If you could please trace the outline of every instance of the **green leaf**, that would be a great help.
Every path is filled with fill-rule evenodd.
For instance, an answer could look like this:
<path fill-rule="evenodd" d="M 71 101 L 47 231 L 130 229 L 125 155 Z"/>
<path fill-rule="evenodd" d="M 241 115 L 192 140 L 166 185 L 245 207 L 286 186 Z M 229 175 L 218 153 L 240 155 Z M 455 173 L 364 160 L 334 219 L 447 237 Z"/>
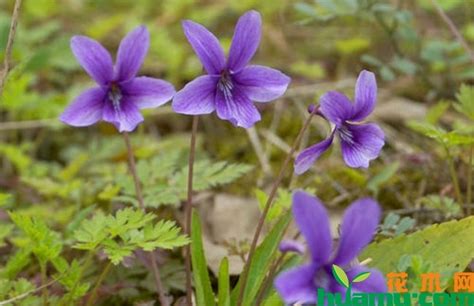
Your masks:
<path fill-rule="evenodd" d="M 13 197 L 12 195 L 8 193 L 4 193 L 0 192 L 0 207 L 4 206 L 8 204 L 9 204 Z"/>
<path fill-rule="evenodd" d="M 143 229 L 143 241 L 136 244 L 145 251 L 151 251 L 157 248 L 167 249 L 171 249 L 182 246 L 186 245 L 190 242 L 189 238 L 184 235 L 180 234 L 181 230 L 174 221 L 162 220 L 155 225 L 149 224 Z"/>
<path fill-rule="evenodd" d="M 387 239 L 380 242 L 370 244 L 360 256 L 360 258 L 372 258 L 371 265 L 378 268 L 385 274 L 396 270 L 400 259 L 405 255 L 420 255 L 423 261 L 432 263 L 432 271 L 443 271 L 451 268 L 455 268 L 459 271 L 463 271 L 470 262 L 474 253 L 474 217 L 470 217 L 459 220 L 452 221 L 430 226 L 422 230 L 409 235 L 402 235 L 392 239 Z"/>
<path fill-rule="evenodd" d="M 132 245 L 121 244 L 111 239 L 107 239 L 103 241 L 104 251 L 107 256 L 114 265 L 118 265 L 124 258 L 132 255 L 134 250 L 136 249 L 136 247 Z"/>
<path fill-rule="evenodd" d="M 278 247 L 281 240 L 288 225 L 292 218 L 292 214 L 285 214 L 280 219 L 273 227 L 261 244 L 257 247 L 250 265 L 243 301 L 243 305 L 251 305 L 259 291 L 275 256 L 278 252 Z M 232 304 L 236 303 L 240 289 L 240 279 L 237 285 L 232 292 Z"/>
<path fill-rule="evenodd" d="M 101 212 L 97 212 L 91 220 L 84 220 L 81 224 L 80 228 L 74 232 L 74 237 L 77 241 L 73 247 L 78 249 L 89 250 L 93 250 L 98 247 L 101 242 L 108 236 L 105 230 L 106 224 L 106 216 Z"/>
<path fill-rule="evenodd" d="M 196 291 L 196 301 L 198 306 L 211 306 L 215 305 L 215 299 L 212 288 L 203 247 L 201 224 L 200 218 L 197 212 L 193 210 L 192 217 L 191 246 L 192 263 L 194 280 Z"/>
<path fill-rule="evenodd" d="M 230 295 L 229 272 L 229 265 L 228 258 L 224 257 L 221 262 L 219 270 L 218 281 L 218 306 L 230 306 Z"/>
<path fill-rule="evenodd" d="M 14 225 L 10 224 L 6 224 L 0 223 L 0 247 L 4 247 L 6 245 L 4 241 L 4 239 L 8 237 L 12 231 L 14 227 Z"/>
<path fill-rule="evenodd" d="M 466 145 L 474 143 L 474 137 L 468 135 L 464 135 L 459 133 L 455 131 L 448 132 L 440 127 L 431 124 L 426 122 L 410 121 L 406 124 L 412 129 L 427 137 L 431 138 L 435 140 L 439 143 L 449 147 L 461 145 Z"/>
<path fill-rule="evenodd" d="M 474 86 L 471 86 L 464 84 L 462 85 L 461 85 L 459 93 L 456 96 L 458 103 L 454 104 L 455 109 L 462 113 L 468 117 L 472 120 L 474 120 Z"/>
<path fill-rule="evenodd" d="M 334 264 L 332 266 L 332 273 L 334 277 L 338 283 L 346 288 L 350 287 L 349 286 L 349 280 L 347 275 L 343 269 L 338 266 Z"/>
<path fill-rule="evenodd" d="M 393 68 L 401 73 L 408 75 L 414 75 L 418 69 L 417 64 L 409 59 L 396 56 L 390 63 Z"/>
<path fill-rule="evenodd" d="M 62 250 L 62 241 L 59 234 L 49 229 L 44 221 L 19 213 L 9 212 L 9 215 L 12 221 L 23 231 L 30 241 L 26 244 L 31 247 L 31 249 L 34 254 L 43 265 L 59 256 Z"/>
<path fill-rule="evenodd" d="M 5 144 L 0 144 L 0 155 L 4 156 L 21 172 L 25 170 L 29 167 L 32 162 L 31 158 L 23 151 L 25 151 L 21 146 Z"/>
<path fill-rule="evenodd" d="M 353 280 L 351 281 L 355 283 L 356 283 L 365 281 L 370 275 L 371 272 L 363 272 L 355 276 Z"/>
<path fill-rule="evenodd" d="M 81 210 L 76 212 L 71 220 L 69 221 L 65 230 L 65 236 L 67 237 L 72 234 L 80 227 L 82 222 L 86 219 L 89 214 L 95 209 L 95 205 L 93 205 L 85 208 Z"/>
<path fill-rule="evenodd" d="M 266 219 L 267 222 L 271 222 L 279 218 L 286 211 L 291 207 L 291 200 L 292 192 L 282 189 L 280 189 L 276 197 L 267 214 Z M 265 192 L 260 189 L 256 189 L 255 192 L 259 207 L 262 212 L 269 196 Z"/>
<path fill-rule="evenodd" d="M 284 303 L 277 292 L 272 292 L 265 300 L 262 305 L 263 306 L 282 306 L 286 305 Z"/>
<path fill-rule="evenodd" d="M 157 156 L 150 160 L 140 160 L 137 164 L 138 175 L 144 187 L 144 201 L 146 206 L 155 208 L 165 205 L 171 205 L 178 206 L 180 202 L 186 198 L 187 190 L 187 178 L 188 172 L 187 165 L 182 163 L 181 154 L 182 148 L 168 148 L 166 153 Z M 241 177 L 250 171 L 254 167 L 244 164 L 232 164 L 225 162 L 215 162 L 205 159 L 196 162 L 194 168 L 194 189 L 197 191 L 203 191 L 215 187 L 230 183 Z M 123 172 L 114 182 L 120 189 L 122 193 L 113 195 L 113 200 L 132 204 L 134 206 L 138 206 L 132 181 L 130 177 Z"/>
<path fill-rule="evenodd" d="M 400 166 L 400 162 L 394 162 L 384 167 L 378 174 L 374 176 L 369 180 L 367 184 L 367 188 L 373 192 L 375 194 L 377 194 L 381 187 L 385 184 L 390 181 L 390 180 L 397 172 Z"/>
<path fill-rule="evenodd" d="M 362 37 L 352 37 L 348 39 L 341 39 L 336 41 L 335 44 L 335 48 L 337 52 L 343 56 L 347 56 L 359 54 L 367 50 L 370 46 L 371 42 L 369 39 Z"/>
<path fill-rule="evenodd" d="M 383 224 L 382 223 L 380 227 L 382 235 L 389 236 L 397 236 L 407 231 L 412 229 L 415 225 L 416 221 L 412 218 L 406 217 L 401 218 L 398 214 L 391 212 L 385 217 Z"/>
<path fill-rule="evenodd" d="M 428 208 L 436 209 L 441 211 L 446 218 L 450 218 L 461 215 L 462 212 L 461 209 L 462 206 L 453 199 L 445 196 L 441 196 L 434 194 L 436 195 L 430 195 L 423 197 L 419 199 L 419 203 Z"/>
<path fill-rule="evenodd" d="M 252 170 L 253 166 L 242 164 L 230 164 L 226 162 L 220 162 L 212 163 L 207 160 L 195 162 L 194 169 L 194 184 L 193 186 L 196 191 L 201 191 L 213 187 L 226 184 L 235 180 Z M 186 165 L 181 171 L 176 178 L 177 181 L 181 182 L 182 186 L 186 186 L 188 169 Z"/>
<path fill-rule="evenodd" d="M 441 101 L 429 109 L 427 114 L 426 115 L 426 121 L 431 124 L 436 124 L 444 113 L 446 112 L 450 105 L 450 102 L 446 101 Z"/>
<path fill-rule="evenodd" d="M 154 224 L 152 223 L 155 217 L 152 213 L 145 214 L 141 209 L 126 208 L 116 212 L 115 216 L 111 215 L 105 216 L 99 211 L 91 220 L 84 220 L 79 229 L 74 232 L 74 236 L 77 242 L 73 247 L 85 250 L 95 250 L 101 247 L 113 264 L 118 264 L 126 257 L 131 255 L 136 249 L 142 249 L 145 251 L 151 251 L 157 248 L 170 249 L 188 244 L 191 241 L 185 235 L 181 235 L 181 231 L 174 221 L 162 220 Z"/>
<path fill-rule="evenodd" d="M 17 274 L 25 267 L 30 264 L 32 258 L 31 253 L 32 253 L 31 248 L 20 248 L 15 254 L 11 255 L 1 272 L 1 276 L 7 278 L 12 279 L 16 278 Z"/>
<path fill-rule="evenodd" d="M 155 215 L 151 213 L 146 214 L 140 209 L 127 208 L 117 211 L 115 216 L 107 216 L 106 221 L 107 228 L 113 237 L 119 236 L 126 232 L 134 229 L 138 229 L 144 226 L 154 219 L 155 219 Z"/>

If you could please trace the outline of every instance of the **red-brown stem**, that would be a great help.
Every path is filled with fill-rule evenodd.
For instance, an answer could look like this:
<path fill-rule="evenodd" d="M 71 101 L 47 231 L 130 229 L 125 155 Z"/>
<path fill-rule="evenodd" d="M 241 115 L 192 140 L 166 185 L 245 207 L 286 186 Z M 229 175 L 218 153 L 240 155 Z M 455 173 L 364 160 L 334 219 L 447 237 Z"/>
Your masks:
<path fill-rule="evenodd" d="M 273 185 L 267 201 L 265 205 L 257 226 L 246 262 L 241 276 L 239 297 L 238 300 L 237 305 L 242 305 L 243 298 L 249 270 L 254 253 L 257 246 L 258 240 L 262 230 L 266 217 L 275 197 L 276 193 L 285 173 L 288 166 L 300 142 L 302 137 L 307 129 L 310 123 L 312 118 L 319 108 L 315 107 L 306 120 L 291 148 L 291 149 L 287 156 Z"/>
<path fill-rule="evenodd" d="M 277 260 L 272 266 L 269 271 L 267 276 L 258 294 L 256 299 L 255 306 L 259 306 L 262 303 L 265 296 L 265 293 L 270 284 L 279 268 L 283 262 L 284 258 L 286 254 L 284 251 L 283 253 L 281 253 Z M 295 240 L 299 237 L 300 233 L 298 232 L 291 240 Z M 284 233 L 287 231 L 288 227 L 287 225 L 287 227 L 284 231 Z"/>
<path fill-rule="evenodd" d="M 127 150 L 129 165 L 129 169 L 134 181 L 136 194 L 139 205 L 143 212 L 146 212 L 141 187 L 137 173 L 136 168 L 135 159 L 129 137 L 128 133 L 124 132 L 123 134 Z M 160 303 L 163 306 L 170 306 L 164 290 L 160 275 L 156 257 L 154 252 L 148 252 L 149 259 L 151 263 L 154 276 L 155 280 L 156 287 Z"/>
<path fill-rule="evenodd" d="M 472 144 L 470 145 L 469 154 L 469 158 L 467 170 L 468 170 L 467 177 L 467 192 L 466 196 L 467 214 L 469 217 L 471 214 L 471 210 L 472 190 L 472 186 L 473 166 L 473 161 L 474 145 Z"/>
<path fill-rule="evenodd" d="M 457 27 L 451 19 L 444 11 L 437 1 L 435 0 L 431 0 L 432 3 L 436 10 L 438 14 L 443 20 L 449 28 L 452 33 L 465 50 L 468 54 L 471 60 L 471 62 L 474 62 L 474 53 L 467 42 L 465 40 L 460 32 Z"/>
<path fill-rule="evenodd" d="M 272 266 L 259 292 L 256 299 L 255 306 L 258 306 L 262 303 L 265 296 L 265 293 L 273 278 L 274 277 L 286 254 L 282 253 L 278 258 L 277 260 Z"/>
<path fill-rule="evenodd" d="M 12 49 L 16 32 L 22 0 L 16 0 L 15 3 L 10 27 L 9 34 L 5 51 L 4 58 L 4 63 L 2 73 L 0 76 L 0 97 L 2 96 L 4 85 L 6 81 L 10 68 L 10 64 Z"/>
<path fill-rule="evenodd" d="M 192 131 L 190 145 L 190 149 L 188 165 L 187 195 L 187 200 L 185 208 L 185 216 L 186 232 L 189 237 L 191 237 L 191 229 L 192 207 L 193 185 L 193 173 L 195 154 L 196 140 L 199 117 L 194 115 L 192 125 Z M 191 248 L 189 244 L 185 248 L 185 257 L 186 279 L 186 295 L 187 305 L 192 305 L 192 297 L 193 293 L 192 284 L 192 273 L 191 252 Z"/>

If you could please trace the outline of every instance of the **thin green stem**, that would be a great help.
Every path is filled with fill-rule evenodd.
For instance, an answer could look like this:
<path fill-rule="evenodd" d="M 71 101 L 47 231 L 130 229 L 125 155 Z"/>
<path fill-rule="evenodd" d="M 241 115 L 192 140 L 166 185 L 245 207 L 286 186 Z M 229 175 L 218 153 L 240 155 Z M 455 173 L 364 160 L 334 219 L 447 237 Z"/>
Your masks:
<path fill-rule="evenodd" d="M 87 301 L 86 306 L 90 306 L 94 305 L 94 304 L 97 294 L 98 289 L 102 284 L 105 278 L 108 274 L 111 268 L 112 264 L 109 260 L 107 264 L 101 273 L 94 287 L 92 292 Z"/>
<path fill-rule="evenodd" d="M 243 300 L 245 291 L 246 284 L 248 279 L 248 274 L 251 263 L 261 232 L 263 228 L 264 222 L 275 197 L 279 186 L 281 183 L 288 166 L 305 132 L 309 126 L 312 118 L 317 111 L 318 107 L 315 107 L 306 120 L 284 161 L 279 173 L 273 185 L 263 211 L 260 217 L 253 239 L 247 259 L 242 274 L 241 273 L 240 290 L 237 304 L 238 306 L 242 305 Z"/>
<path fill-rule="evenodd" d="M 195 156 L 196 144 L 197 133 L 199 117 L 195 115 L 193 118 L 191 139 L 190 144 L 190 149 L 188 165 L 187 195 L 187 200 L 185 208 L 185 227 L 186 233 L 190 238 L 191 234 L 192 205 L 193 187 L 193 172 Z M 192 285 L 192 272 L 191 253 L 191 249 L 189 243 L 185 248 L 185 258 L 186 280 L 186 297 L 187 305 L 192 305 L 192 296 L 193 292 Z"/>
<path fill-rule="evenodd" d="M 94 250 L 90 250 L 87 254 L 86 258 L 83 263 L 78 276 L 75 283 L 70 291 L 70 295 L 66 301 L 66 305 L 71 305 L 71 302 L 74 295 L 74 293 L 82 279 L 84 272 L 87 270 L 91 263 L 94 255 Z"/>
<path fill-rule="evenodd" d="M 47 286 L 45 286 L 47 282 L 47 276 L 46 263 L 44 263 L 40 262 L 41 281 L 43 306 L 47 306 L 48 304 L 48 291 Z"/>
<path fill-rule="evenodd" d="M 127 148 L 130 172 L 133 178 L 137 199 L 140 207 L 146 214 L 146 210 L 140 183 L 137 172 L 136 167 L 135 159 L 128 133 L 124 132 L 123 134 L 125 143 Z M 148 252 L 149 259 L 151 263 L 152 267 L 153 274 L 155 279 L 155 283 L 159 299 L 162 306 L 170 306 L 167 298 L 165 292 L 161 279 L 158 266 L 156 257 L 154 252 Z"/>
<path fill-rule="evenodd" d="M 459 205 L 461 205 L 461 212 L 462 210 L 462 205 L 463 201 L 462 197 L 459 183 L 454 163 L 454 161 L 451 155 L 449 148 L 445 145 L 444 147 L 446 152 L 449 170 L 453 185 L 457 201 L 458 201 Z"/>

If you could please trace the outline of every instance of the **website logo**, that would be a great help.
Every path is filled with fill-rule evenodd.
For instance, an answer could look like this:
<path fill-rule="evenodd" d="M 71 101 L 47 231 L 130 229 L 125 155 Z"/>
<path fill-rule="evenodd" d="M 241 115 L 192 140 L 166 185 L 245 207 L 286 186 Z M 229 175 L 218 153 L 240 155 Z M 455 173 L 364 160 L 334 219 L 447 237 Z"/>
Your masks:
<path fill-rule="evenodd" d="M 360 292 L 352 292 L 352 287 L 353 283 L 359 283 L 364 281 L 370 277 L 370 272 L 364 272 L 357 275 L 351 280 L 348 277 L 344 270 L 336 265 L 332 265 L 332 272 L 333 276 L 338 283 L 346 289 L 345 294 L 327 292 L 322 288 L 318 288 L 317 293 L 318 305 L 337 306 L 407 306 L 415 305 L 424 306 L 474 306 L 474 273 L 468 273 L 460 272 L 454 274 L 453 291 L 455 292 L 447 293 L 441 291 L 440 278 L 440 274 L 432 272 L 421 275 L 421 285 L 418 292 L 409 292 L 406 287 L 408 275 L 404 272 L 392 272 L 387 274 L 387 285 L 389 292 L 380 293 Z"/>

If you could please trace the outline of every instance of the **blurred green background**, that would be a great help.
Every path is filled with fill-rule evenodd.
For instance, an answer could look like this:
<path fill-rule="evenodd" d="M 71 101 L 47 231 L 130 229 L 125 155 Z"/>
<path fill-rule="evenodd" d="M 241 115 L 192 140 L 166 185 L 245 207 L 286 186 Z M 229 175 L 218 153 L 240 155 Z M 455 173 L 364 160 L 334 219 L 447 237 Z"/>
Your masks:
<path fill-rule="evenodd" d="M 12 56 L 13 67 L 0 100 L 0 220 L 1 260 L 9 277 L 14 279 L 28 263 L 18 269 L 9 269 L 8 259 L 22 243 L 5 213 L 8 209 L 44 219 L 52 228 L 60 232 L 64 246 L 70 245 L 73 231 L 95 208 L 109 211 L 134 202 L 132 184 L 127 175 L 125 146 L 113 126 L 103 123 L 87 128 L 71 128 L 59 122 L 58 117 L 68 103 L 92 82 L 73 57 L 68 42 L 73 35 L 86 35 L 100 41 L 114 56 L 122 36 L 139 24 L 145 24 L 151 32 L 151 46 L 140 74 L 170 80 L 178 91 L 186 83 L 202 73 L 202 67 L 185 38 L 181 28 L 181 19 L 192 19 L 208 27 L 228 50 L 237 18 L 246 10 L 255 9 L 263 15 L 263 33 L 261 45 L 252 62 L 278 68 L 293 78 L 286 96 L 276 102 L 260 105 L 263 120 L 253 130 L 246 132 L 216 118 L 215 114 L 204 116 L 200 126 L 197 187 L 200 191 L 225 192 L 255 198 L 255 188 L 266 190 L 274 178 L 305 117 L 307 105 L 329 90 L 340 90 L 352 96 L 355 79 L 360 70 L 367 69 L 376 73 L 379 89 L 378 108 L 370 120 L 377 121 L 386 132 L 387 142 L 382 155 L 367 171 L 345 168 L 337 148 L 318 162 L 313 170 L 298 178 L 288 175 L 283 186 L 308 188 L 316 192 L 330 207 L 345 206 L 352 200 L 366 194 L 376 197 L 385 209 L 409 218 L 392 217 L 383 230 L 388 237 L 412 230 L 415 224 L 431 223 L 457 217 L 464 202 L 456 193 L 453 172 L 457 178 L 462 198 L 466 195 L 470 159 L 472 155 L 473 119 L 465 116 L 473 98 L 474 65 L 466 52 L 437 13 L 430 0 L 315 0 L 311 1 L 269 0 L 178 0 L 168 1 L 146 0 L 24 0 Z M 133 135 L 140 175 L 146 191 L 147 206 L 170 218 L 180 219 L 180 204 L 185 196 L 185 171 L 190 125 L 190 117 L 172 113 L 170 105 L 146 112 L 145 121 Z M 474 0 L 437 0 L 441 7 L 457 26 L 462 36 L 472 48 L 474 41 Z M 2 0 L 0 4 L 0 60 L 3 60 L 14 0 Z M 330 128 L 317 118 L 301 146 L 312 144 L 327 136 Z M 166 269 L 177 278 L 169 277 L 166 287 L 180 291 L 183 284 L 181 263 L 170 260 Z M 122 295 L 136 297 L 142 293 L 121 290 Z M 289 194 L 282 192 L 283 201 L 289 206 Z M 27 273 L 34 274 L 36 268 L 29 266 Z M 126 269 L 127 278 L 137 277 Z M 66 256 L 73 256 L 74 251 L 68 250 Z"/>
<path fill-rule="evenodd" d="M 15 195 L 15 204 L 22 206 L 31 195 L 20 191 L 25 186 L 41 193 L 54 187 L 41 185 L 53 180 L 69 166 L 74 170 L 70 178 L 83 185 L 90 174 L 85 169 L 97 172 L 94 160 L 104 172 L 94 177 L 95 187 L 86 192 L 92 197 L 78 208 L 83 208 L 97 201 L 98 194 L 107 186 L 120 195 L 120 188 L 114 188 L 104 159 L 112 165 L 118 160 L 124 162 L 125 153 L 114 128 L 106 123 L 87 128 L 76 129 L 63 125 L 57 118 L 68 103 L 92 82 L 73 57 L 69 47 L 69 39 L 74 35 L 85 35 L 98 39 L 114 56 L 121 38 L 130 30 L 140 24 L 145 24 L 151 32 L 151 47 L 140 74 L 162 78 L 171 81 L 178 91 L 186 83 L 202 73 L 202 67 L 182 33 L 181 20 L 190 19 L 202 23 L 217 35 L 225 48 L 229 47 L 235 22 L 242 13 L 254 8 L 263 14 L 263 39 L 253 62 L 278 68 L 293 78 L 286 98 L 261 106 L 263 119 L 255 133 L 261 149 L 258 155 L 249 144 L 249 134 L 215 118 L 215 114 L 203 117 L 201 128 L 201 152 L 207 158 L 258 165 L 249 176 L 230 187 L 230 191 L 253 196 L 253 191 L 243 187 L 252 184 L 263 188 L 270 182 L 281 160 L 300 127 L 308 104 L 317 102 L 317 97 L 328 90 L 340 90 L 352 95 L 355 78 L 360 70 L 368 69 L 376 73 L 380 90 L 378 111 L 372 119 L 382 124 L 387 133 L 387 144 L 381 159 L 368 172 L 333 166 L 342 164 L 340 154 L 333 154 L 317 166 L 317 172 L 291 181 L 296 186 L 326 187 L 323 197 L 330 199 L 345 193 L 344 200 L 366 192 L 371 177 L 380 173 L 383 182 L 370 185 L 374 194 L 387 193 L 380 199 L 392 207 L 410 207 L 420 196 L 450 188 L 449 174 L 435 180 L 426 180 L 425 174 L 433 169 L 448 174 L 443 150 L 405 125 L 408 120 L 424 120 L 429 108 L 440 102 L 454 100 L 461 84 L 474 81 L 474 67 L 468 55 L 439 16 L 430 0 L 316 0 L 312 1 L 254 0 L 204 1 L 184 0 L 164 1 L 146 0 L 124 1 L 37 0 L 23 2 L 12 58 L 14 67 L 9 76 L 0 104 L 0 153 L 2 157 L 0 187 Z M 168 140 L 174 148 L 186 149 L 190 117 L 174 114 L 167 105 L 156 110 L 147 111 L 145 123 L 140 126 L 133 139 L 142 147 L 144 159 L 151 157 Z M 473 0 L 440 0 L 439 4 L 458 27 L 465 40 L 472 45 L 474 38 Z M 0 60 L 3 56 L 14 1 L 3 1 L 0 5 Z M 303 141 L 303 145 L 314 143 L 327 134 L 329 128 L 316 119 L 315 127 Z M 448 108 L 442 105 L 435 109 L 435 121 L 439 121 Z M 65 188 L 59 183 L 60 193 L 67 197 L 67 190 L 74 190 L 77 186 Z M 448 116 L 443 125 L 451 127 L 456 120 Z M 467 161 L 468 156 L 462 153 L 457 161 L 461 165 Z M 102 151 L 108 152 L 103 159 L 99 158 Z"/>

